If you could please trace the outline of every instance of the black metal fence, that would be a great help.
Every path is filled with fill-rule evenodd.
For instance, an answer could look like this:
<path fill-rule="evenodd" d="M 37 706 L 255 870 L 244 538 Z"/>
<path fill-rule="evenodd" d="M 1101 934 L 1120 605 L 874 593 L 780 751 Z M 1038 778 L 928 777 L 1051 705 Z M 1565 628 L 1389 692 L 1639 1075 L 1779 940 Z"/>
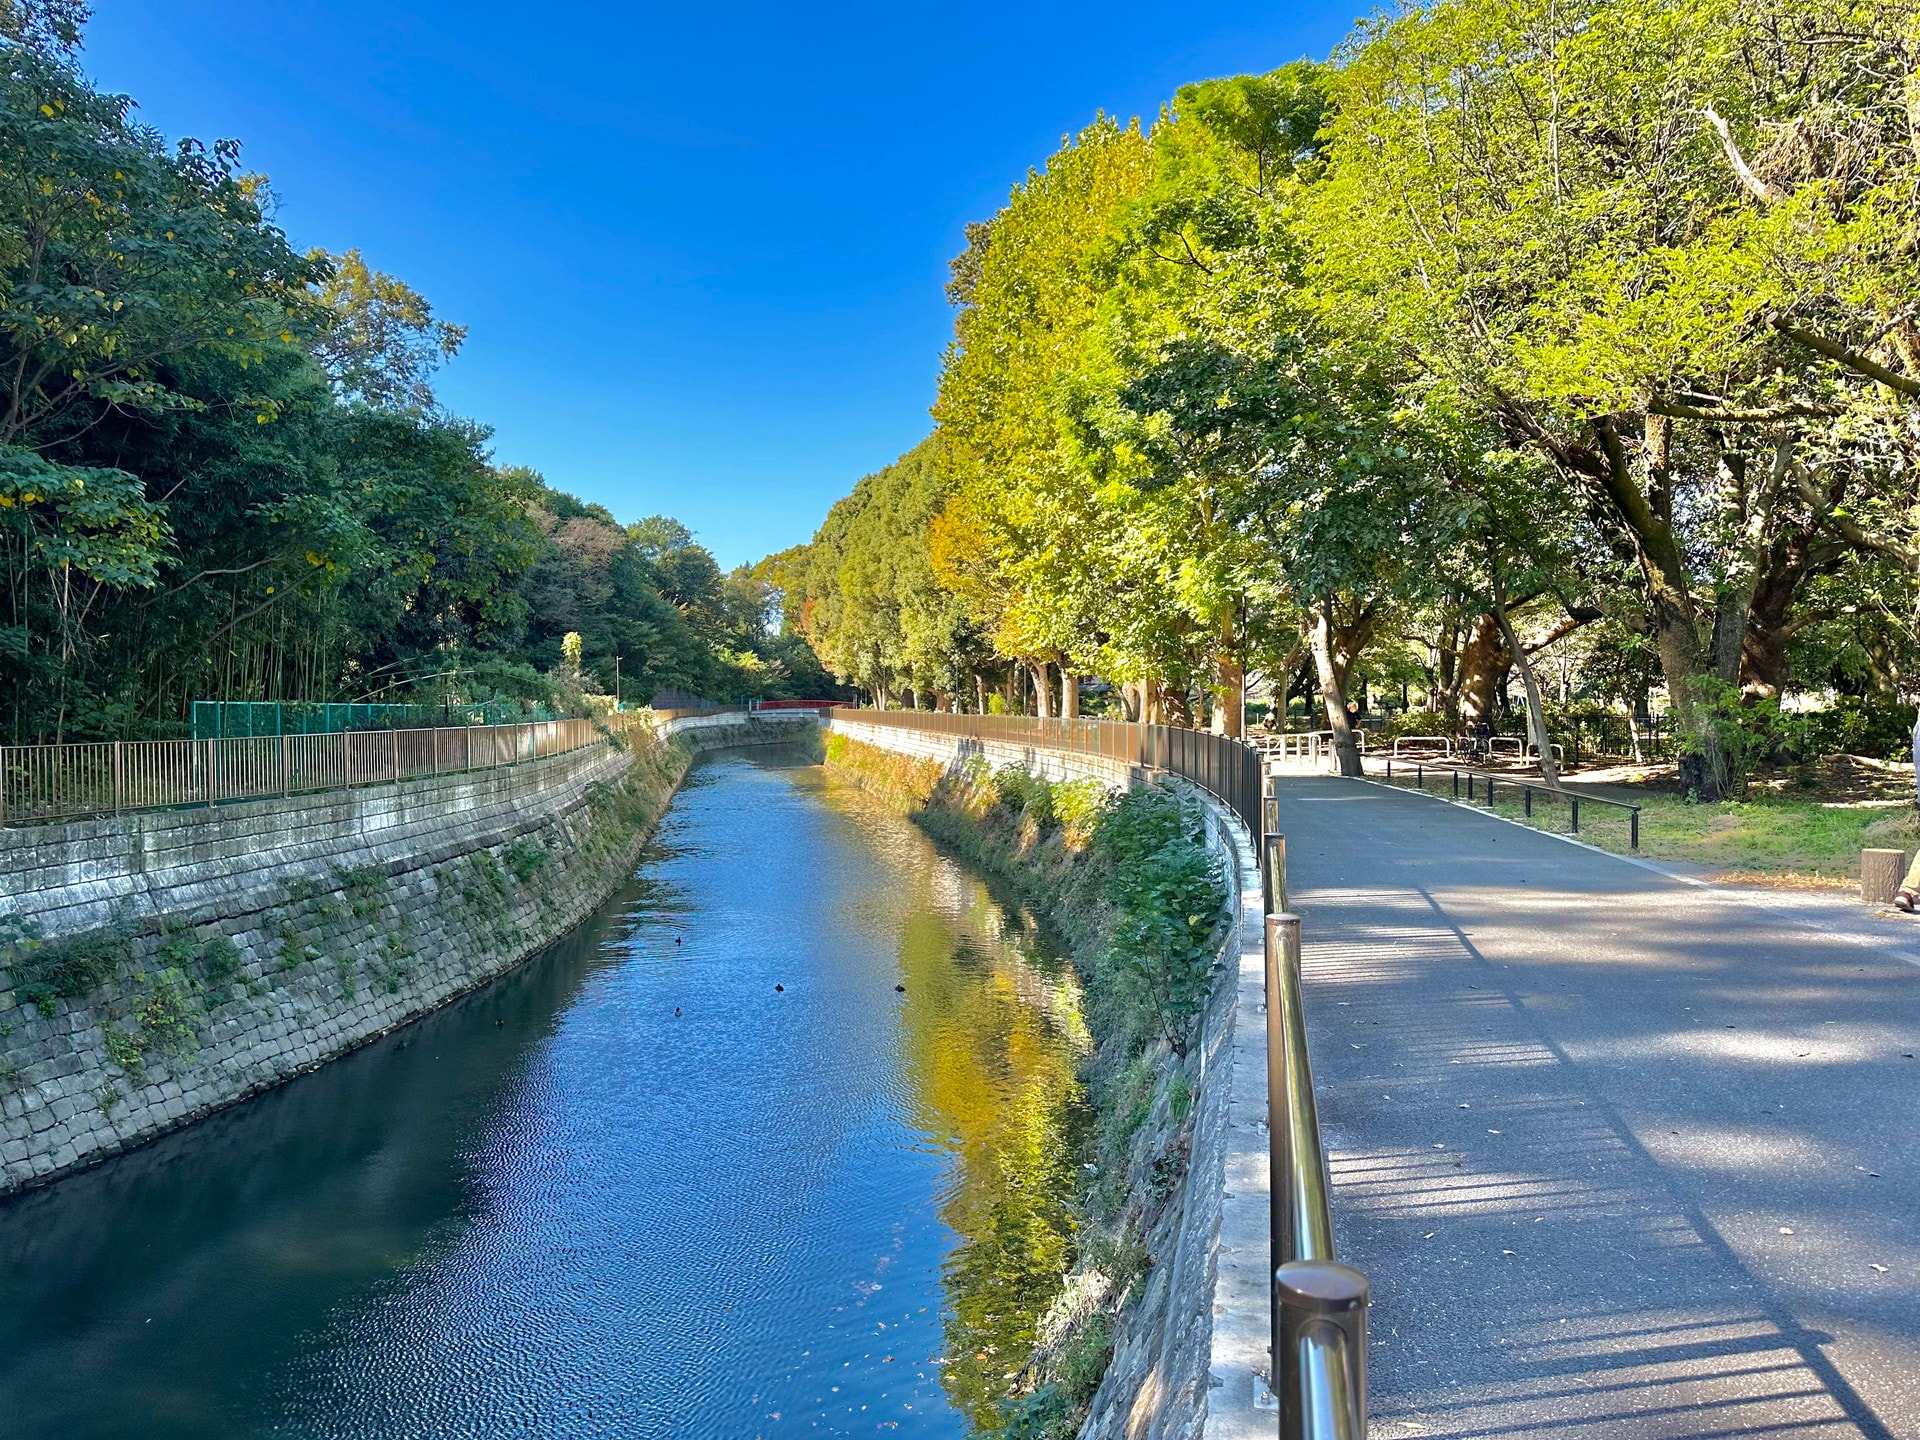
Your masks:
<path fill-rule="evenodd" d="M 1540 823 L 1536 827 L 1576 835 L 1581 834 L 1581 807 L 1617 815 L 1623 820 L 1630 851 L 1639 851 L 1641 805 L 1590 793 L 1586 793 L 1508 772 L 1499 772 L 1427 759 L 1395 759 L 1389 755 L 1376 773 L 1390 784 L 1418 789 L 1424 793 L 1450 792 L 1450 798 L 1494 809 L 1501 791 L 1510 804 L 1517 803 L 1523 819 L 1531 825 L 1565 815 L 1565 824 Z"/>
<path fill-rule="evenodd" d="M 953 736 L 976 741 L 1095 756 L 1188 779 L 1228 806 L 1254 836 L 1261 834 L 1263 757 L 1249 745 L 1230 737 L 1176 727 L 1090 719 L 1066 719 L 863 709 L 850 716 L 861 722 Z"/>

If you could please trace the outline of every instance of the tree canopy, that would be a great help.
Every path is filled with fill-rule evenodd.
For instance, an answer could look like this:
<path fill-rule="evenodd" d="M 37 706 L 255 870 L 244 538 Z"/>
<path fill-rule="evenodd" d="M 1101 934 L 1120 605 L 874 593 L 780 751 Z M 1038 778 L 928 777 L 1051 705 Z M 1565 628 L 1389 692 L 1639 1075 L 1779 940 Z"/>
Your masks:
<path fill-rule="evenodd" d="M 611 515 L 551 489 L 532 471 L 493 464 L 485 428 L 441 409 L 430 380 L 465 337 L 406 282 L 377 270 L 359 253 L 297 252 L 273 221 L 268 181 L 243 169 L 237 143 L 169 142 L 136 119 L 131 100 L 97 90 L 76 61 L 84 7 L 24 1 L 0 5 L 0 713 L 7 742 L 178 734 L 192 699 L 552 699 L 600 689 L 643 701 L 662 687 L 721 699 L 819 689 L 828 683 L 808 649 L 780 631 L 772 587 L 745 571 L 725 576 L 685 527 L 659 516 L 625 530 Z M 584 637 L 581 664 L 563 666 L 560 639 L 570 629 Z"/>
<path fill-rule="evenodd" d="M 1018 184 L 999 214 L 971 226 L 948 293 L 958 308 L 929 440 L 899 464 L 938 472 L 938 504 L 884 505 L 890 470 L 861 483 L 787 573 L 804 579 L 804 628 L 836 675 L 881 694 L 979 704 L 987 689 L 1042 713 L 1076 704 L 1081 680 L 1127 714 L 1239 728 L 1249 687 L 1278 706 L 1310 688 L 1343 749 L 1354 692 L 1415 685 L 1444 725 L 1510 724 L 1507 678 L 1517 671 L 1543 749 L 1554 706 L 1667 704 L 1688 785 L 1708 795 L 1738 783 L 1735 732 L 1786 695 L 1912 697 L 1920 657 L 1915 414 L 1920 385 L 1912 96 L 1920 82 L 1920 9 L 1908 0 L 1440 0 L 1363 21 L 1328 61 L 1186 85 L 1148 127 L 1099 117 Z M 951 618 L 940 669 L 914 669 L 874 574 L 910 554 L 919 609 Z M 1586 682 L 1546 696 L 1538 666 L 1578 651 Z M 846 565 L 857 515 L 888 554 Z"/>

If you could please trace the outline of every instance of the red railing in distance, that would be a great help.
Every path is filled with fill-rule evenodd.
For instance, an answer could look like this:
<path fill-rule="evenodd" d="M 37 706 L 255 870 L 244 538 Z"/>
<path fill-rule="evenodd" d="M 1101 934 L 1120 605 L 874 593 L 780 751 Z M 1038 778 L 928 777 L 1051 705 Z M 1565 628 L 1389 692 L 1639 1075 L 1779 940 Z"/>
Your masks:
<path fill-rule="evenodd" d="M 749 702 L 752 711 L 845 708 L 857 708 L 855 702 L 843 700 L 779 699 L 768 699 Z"/>

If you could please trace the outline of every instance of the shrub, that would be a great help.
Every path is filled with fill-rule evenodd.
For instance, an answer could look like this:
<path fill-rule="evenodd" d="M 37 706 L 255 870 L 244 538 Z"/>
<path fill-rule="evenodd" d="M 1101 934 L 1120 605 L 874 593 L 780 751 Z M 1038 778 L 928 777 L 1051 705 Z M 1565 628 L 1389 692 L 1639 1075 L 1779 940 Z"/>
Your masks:
<path fill-rule="evenodd" d="M 157 1048 L 172 1054 L 189 1053 L 196 1032 L 199 1013 L 191 982 L 183 972 L 175 968 L 166 968 L 154 974 L 145 1002 L 138 1015 L 142 1048 Z"/>
<path fill-rule="evenodd" d="M 1011 813 L 1024 816 L 1043 829 L 1055 824 L 1054 787 L 1045 780 L 1032 775 L 1016 764 L 1003 767 L 993 775 L 993 784 L 999 803 Z"/>
<path fill-rule="evenodd" d="M 139 1083 L 145 1079 L 143 1049 L 139 1037 L 133 1033 L 116 1028 L 109 1028 L 106 1033 L 105 1046 L 111 1061 Z"/>
<path fill-rule="evenodd" d="M 506 866 L 520 883 L 528 882 L 548 860 L 549 852 L 535 839 L 524 836 L 515 840 L 505 847 L 501 857 Z"/>
<path fill-rule="evenodd" d="M 1784 749 L 1800 760 L 1811 761 L 1832 754 L 1843 753 L 1892 760 L 1910 759 L 1915 708 L 1893 696 L 1842 697 L 1831 708 L 1783 715 L 1780 724 Z"/>
<path fill-rule="evenodd" d="M 239 972 L 242 964 L 242 954 L 232 939 L 225 936 L 218 936 L 201 947 L 197 960 L 201 974 L 207 984 L 216 987 L 226 984 Z"/>
<path fill-rule="evenodd" d="M 17 996 L 51 1019 L 59 999 L 77 999 L 88 995 L 112 978 L 131 956 L 127 937 L 114 928 L 103 929 L 57 940 L 46 940 L 38 923 L 15 916 L 0 917 L 0 966 L 10 973 Z"/>
<path fill-rule="evenodd" d="M 1095 780 L 1084 779 L 1059 783 L 1053 786 L 1052 809 L 1059 822 L 1064 837 L 1074 848 L 1081 848 L 1089 844 L 1114 800 L 1106 786 Z"/>
<path fill-rule="evenodd" d="M 340 872 L 338 877 L 352 914 L 364 919 L 379 912 L 389 902 L 392 882 L 384 870 L 374 866 L 362 866 Z"/>
<path fill-rule="evenodd" d="M 1106 895 L 1118 918 L 1102 968 L 1116 992 L 1157 1030 L 1177 1056 L 1185 1057 L 1194 1021 L 1204 1005 L 1214 977 L 1214 937 L 1227 903 L 1226 887 L 1215 860 L 1201 842 L 1197 819 L 1170 790 L 1147 788 L 1131 791 L 1114 802 L 1096 830 L 1094 849 L 1110 863 Z"/>

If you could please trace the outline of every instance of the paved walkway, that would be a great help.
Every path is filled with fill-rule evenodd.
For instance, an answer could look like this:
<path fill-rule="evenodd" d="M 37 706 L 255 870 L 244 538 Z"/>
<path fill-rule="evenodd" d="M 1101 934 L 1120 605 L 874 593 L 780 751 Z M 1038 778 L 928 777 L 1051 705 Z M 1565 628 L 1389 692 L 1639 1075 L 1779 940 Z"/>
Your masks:
<path fill-rule="evenodd" d="M 1279 782 L 1294 908 L 1302 913 L 1309 1011 L 1323 1134 L 1333 1160 L 1340 1252 L 1374 1279 L 1372 1394 L 1375 1440 L 1405 1437 L 1920 1437 L 1920 946 L 1858 943 L 1859 924 L 1817 926 L 1824 912 L 1772 910 L 1749 895 L 1700 887 L 1433 799 L 1338 779 L 1284 777 Z"/>

